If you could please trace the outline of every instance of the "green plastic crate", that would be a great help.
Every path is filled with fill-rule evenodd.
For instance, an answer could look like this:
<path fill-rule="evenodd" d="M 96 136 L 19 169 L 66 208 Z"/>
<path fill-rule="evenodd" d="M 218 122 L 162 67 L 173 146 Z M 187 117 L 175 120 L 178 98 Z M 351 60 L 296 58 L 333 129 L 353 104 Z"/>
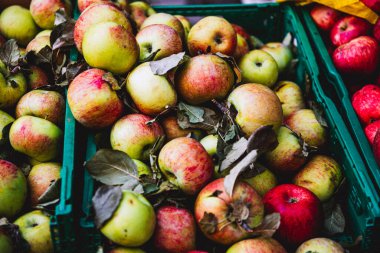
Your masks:
<path fill-rule="evenodd" d="M 218 15 L 223 16 L 231 22 L 238 24 L 244 27 L 251 33 L 266 41 L 281 41 L 286 33 L 290 32 L 297 40 L 299 62 L 296 69 L 296 80 L 304 90 L 307 76 L 312 80 L 311 93 L 315 101 L 322 106 L 330 131 L 330 148 L 329 153 L 341 164 L 347 179 L 347 196 L 345 213 L 348 226 L 347 231 L 337 239 L 352 242 L 359 236 L 363 237 L 360 247 L 365 250 L 379 247 L 379 241 L 375 241 L 375 236 L 380 233 L 380 219 L 379 196 L 373 187 L 370 179 L 365 172 L 366 168 L 343 121 L 334 104 L 324 93 L 318 80 L 319 72 L 313 52 L 301 23 L 293 7 L 287 5 L 269 4 L 260 5 L 202 5 L 180 6 L 163 6 L 155 7 L 156 11 L 187 16 L 201 16 Z M 84 181 L 84 193 L 82 206 L 84 217 L 80 219 L 81 232 L 84 236 L 81 244 L 85 247 L 80 251 L 85 253 L 95 252 L 102 242 L 102 237 L 96 229 L 92 219 L 91 199 L 94 192 L 94 181 L 86 171 Z M 86 159 L 90 159 L 95 154 L 96 150 L 93 133 L 88 133 Z"/>
<path fill-rule="evenodd" d="M 300 12 L 303 19 L 314 48 L 318 56 L 318 61 L 321 66 L 322 73 L 330 84 L 334 87 L 337 96 L 334 102 L 338 105 L 345 120 L 356 140 L 356 144 L 359 148 L 361 154 L 365 161 L 373 178 L 376 190 L 380 193 L 380 168 L 376 162 L 371 146 L 364 133 L 363 128 L 352 106 L 350 96 L 342 78 L 335 67 L 319 31 L 311 17 L 307 9 L 301 9 Z"/>

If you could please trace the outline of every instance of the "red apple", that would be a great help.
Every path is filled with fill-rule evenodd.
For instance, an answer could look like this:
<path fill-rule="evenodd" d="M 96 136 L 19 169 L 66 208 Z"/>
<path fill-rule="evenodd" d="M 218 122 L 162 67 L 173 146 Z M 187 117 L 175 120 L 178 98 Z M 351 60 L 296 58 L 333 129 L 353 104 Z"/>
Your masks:
<path fill-rule="evenodd" d="M 375 37 L 380 44 L 380 18 L 379 18 L 373 29 L 373 37 Z"/>
<path fill-rule="evenodd" d="M 345 44 L 358 37 L 369 34 L 371 28 L 371 24 L 365 20 L 357 17 L 351 16 L 347 16 L 338 21 L 333 27 L 330 34 L 331 41 L 333 45 L 338 46 Z"/>
<path fill-rule="evenodd" d="M 271 190 L 264 196 L 263 200 L 267 214 L 276 212 L 281 214 L 281 223 L 279 228 L 276 233 L 280 241 L 289 245 L 296 246 L 307 240 L 317 236 L 320 231 L 322 222 L 322 214 L 321 204 L 317 196 L 316 196 L 310 191 L 305 188 L 291 184 L 284 184 L 276 187 Z"/>
<path fill-rule="evenodd" d="M 210 183 L 202 189 L 197 198 L 195 204 L 195 218 L 202 231 L 206 237 L 218 243 L 226 245 L 230 245 L 248 237 L 252 234 L 244 228 L 245 226 L 252 229 L 260 225 L 264 217 L 264 207 L 260 195 L 248 184 L 244 182 L 238 182 L 235 184 L 232 196 L 230 196 L 226 193 L 224 185 L 224 178 L 220 178 Z M 208 226 L 211 222 L 215 226 Z"/>
<path fill-rule="evenodd" d="M 372 74 L 378 66 L 379 62 L 379 55 L 380 49 L 377 41 L 371 37 L 366 36 L 362 36 L 352 40 L 348 43 L 341 46 L 336 49 L 333 54 L 333 60 L 336 67 L 341 73 L 345 74 L 368 75 Z"/>
<path fill-rule="evenodd" d="M 181 38 L 182 42 L 185 42 L 185 31 L 183 26 L 180 20 L 174 16 L 167 13 L 154 13 L 145 19 L 144 21 L 141 25 L 140 29 L 142 29 L 148 26 L 156 24 L 161 24 L 166 25 L 170 27 L 176 31 Z"/>
<path fill-rule="evenodd" d="M 173 116 L 168 116 L 170 117 L 164 118 L 161 122 L 162 126 L 165 132 L 167 142 L 168 141 L 180 137 L 184 137 L 191 133 L 191 132 L 195 130 L 187 129 L 183 129 L 179 126 L 177 121 L 177 117 Z"/>
<path fill-rule="evenodd" d="M 108 0 L 78 0 L 78 8 L 80 12 L 82 12 L 88 7 L 93 4 L 105 3 L 109 3 L 112 1 Z"/>
<path fill-rule="evenodd" d="M 375 12 L 380 15 L 380 0 L 359 0 L 363 3 L 368 7 Z"/>
<path fill-rule="evenodd" d="M 196 230 L 196 226 L 194 218 L 191 212 L 186 209 L 182 208 L 178 208 L 173 206 L 165 206 L 160 208 L 159 208 L 156 214 L 157 219 L 156 228 L 154 235 L 154 243 L 156 248 L 161 251 L 171 253 L 185 253 L 191 250 L 195 249 Z"/>
<path fill-rule="evenodd" d="M 70 14 L 71 10 L 71 2 L 67 0 L 32 0 L 30 6 L 30 11 L 33 18 L 36 23 L 40 28 L 45 29 L 52 29 L 54 26 L 55 16 L 55 12 L 59 10 L 60 8 L 64 8 L 67 13 Z"/>
<path fill-rule="evenodd" d="M 259 237 L 260 238 L 249 239 L 241 241 L 235 244 L 228 249 L 226 253 L 287 253 L 287 252 L 283 246 L 277 241 L 275 240 L 276 239 Z"/>
<path fill-rule="evenodd" d="M 311 11 L 310 14 L 312 18 L 316 24 L 318 28 L 324 31 L 330 31 L 336 22 L 337 22 L 341 15 L 342 14 L 338 11 L 329 7 L 322 5 L 315 5 Z"/>
<path fill-rule="evenodd" d="M 175 78 L 175 84 L 179 94 L 185 101 L 191 104 L 200 104 L 213 99 L 222 99 L 227 95 L 234 85 L 235 79 L 233 71 L 226 61 L 219 57 L 214 55 L 200 55 L 190 59 L 190 60 L 186 62 L 184 66 L 177 70 Z"/>
<path fill-rule="evenodd" d="M 244 37 L 239 34 L 237 34 L 237 43 L 233 57 L 237 60 L 241 58 L 243 56 L 249 52 L 249 47 L 248 42 Z"/>
<path fill-rule="evenodd" d="M 89 69 L 76 77 L 70 84 L 67 95 L 68 102 L 73 114 L 74 118 L 86 127 L 95 128 L 103 128 L 111 125 L 121 116 L 124 107 L 122 102 L 114 90 L 112 90 L 109 84 L 103 80 L 103 76 L 106 72 L 99 69 Z"/>
<path fill-rule="evenodd" d="M 42 49 L 47 46 L 51 47 L 50 42 L 50 36 L 40 36 L 33 39 L 33 40 L 29 42 L 25 50 L 26 50 L 27 53 L 33 51 L 36 53 L 37 53 Z"/>
<path fill-rule="evenodd" d="M 375 157 L 376 160 L 380 167 L 380 132 L 377 132 L 376 137 L 375 135 L 373 146 L 372 145 Z"/>
<path fill-rule="evenodd" d="M 353 107 L 362 123 L 366 125 L 370 124 L 372 122 L 380 119 L 380 87 L 370 84 L 363 87 L 363 88 L 355 93 L 352 98 L 352 103 Z"/>
<path fill-rule="evenodd" d="M 238 25 L 234 24 L 231 24 L 237 34 L 239 34 L 245 39 L 248 41 L 250 40 L 250 36 L 248 32 L 242 27 Z"/>
<path fill-rule="evenodd" d="M 191 195 L 196 194 L 212 177 L 214 169 L 212 159 L 202 145 L 194 139 L 186 137 L 180 137 L 173 140 L 164 145 L 159 154 L 158 161 L 160 169 L 167 179 L 172 183 L 178 186 L 184 193 Z"/>
<path fill-rule="evenodd" d="M 366 126 L 364 130 L 367 138 L 369 142 L 373 145 L 374 139 L 378 131 L 379 133 L 380 131 L 380 120 L 378 120 Z"/>
<path fill-rule="evenodd" d="M 145 20 L 148 17 L 156 13 L 154 9 L 147 3 L 143 1 L 135 1 L 129 4 L 129 6 L 131 11 L 131 15 L 136 24 L 139 29 Z"/>
<path fill-rule="evenodd" d="M 30 66 L 30 70 L 31 72 L 28 76 L 28 83 L 29 89 L 34 89 L 50 84 L 49 81 L 49 79 L 47 75 L 44 70 L 43 71 L 40 67 L 34 66 Z"/>

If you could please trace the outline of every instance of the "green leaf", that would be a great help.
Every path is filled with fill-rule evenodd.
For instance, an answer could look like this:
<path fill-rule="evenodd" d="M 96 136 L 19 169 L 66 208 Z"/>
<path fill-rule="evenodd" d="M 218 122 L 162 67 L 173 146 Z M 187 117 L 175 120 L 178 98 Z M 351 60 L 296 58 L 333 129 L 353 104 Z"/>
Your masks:
<path fill-rule="evenodd" d="M 100 229 L 106 221 L 110 219 L 117 208 L 122 198 L 122 191 L 120 187 L 111 186 L 103 185 L 98 188 L 94 195 L 92 199 L 92 203 L 95 213 L 94 222 L 97 228 Z"/>
<path fill-rule="evenodd" d="M 152 61 L 161 49 L 157 49 L 157 50 L 153 52 L 143 60 L 139 62 L 142 63 Z"/>
<path fill-rule="evenodd" d="M 61 178 L 52 181 L 47 189 L 38 199 L 38 203 L 41 204 L 53 201 L 59 198 L 60 194 L 61 186 Z"/>
<path fill-rule="evenodd" d="M 160 60 L 150 62 L 150 67 L 152 72 L 156 75 L 164 75 L 170 71 L 171 70 L 179 66 L 191 58 L 189 56 L 185 55 L 185 51 L 180 53 L 174 54 L 168 57 L 164 58 Z"/>
<path fill-rule="evenodd" d="M 264 46 L 264 44 L 260 39 L 255 36 L 251 35 L 250 37 L 249 44 L 251 45 L 252 49 L 258 49 Z"/>
<path fill-rule="evenodd" d="M 210 134 L 215 133 L 220 117 L 216 112 L 208 108 L 189 105 L 182 102 L 178 103 L 177 117 L 177 121 L 180 127 L 183 129 L 191 128 L 196 129 L 201 129 L 206 131 Z"/>
<path fill-rule="evenodd" d="M 218 221 L 216 217 L 213 213 L 209 213 L 205 212 L 202 218 L 199 223 L 200 227 L 201 227 L 202 231 L 208 234 L 212 234 L 216 232 L 217 232 Z"/>
<path fill-rule="evenodd" d="M 186 104 L 182 102 L 181 101 L 178 105 L 179 110 L 184 112 L 187 116 L 189 120 L 190 123 L 196 123 L 203 122 L 204 120 L 203 115 L 204 117 L 205 112 L 203 108 Z"/>

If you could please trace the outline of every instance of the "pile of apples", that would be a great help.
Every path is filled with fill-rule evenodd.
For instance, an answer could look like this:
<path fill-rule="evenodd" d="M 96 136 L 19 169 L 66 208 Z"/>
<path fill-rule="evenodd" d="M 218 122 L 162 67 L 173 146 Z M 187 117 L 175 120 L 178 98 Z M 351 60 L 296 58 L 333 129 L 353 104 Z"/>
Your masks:
<path fill-rule="evenodd" d="M 311 11 L 311 16 L 326 38 L 329 36 L 330 40 L 326 39 L 327 43 L 331 45 L 331 49 L 333 62 L 347 84 L 352 95 L 352 105 L 362 123 L 365 127 L 365 133 L 373 149 L 377 161 L 380 165 L 380 133 L 378 138 L 375 138 L 380 129 L 380 45 L 380 18 L 374 26 L 365 20 L 357 17 L 346 15 L 328 7 L 320 5 L 316 5 Z M 362 1 L 367 5 L 380 14 L 380 1 L 376 0 L 374 1 Z"/>
<path fill-rule="evenodd" d="M 53 244 L 50 232 L 50 212 L 58 201 L 60 188 L 60 178 L 65 105 L 63 90 L 54 91 L 48 88 L 54 83 L 52 74 L 50 70 L 32 60 L 39 58 L 38 51 L 52 52 L 50 36 L 54 27 L 55 13 L 58 9 L 63 8 L 70 12 L 71 7 L 68 2 L 66 6 L 60 1 L 31 1 L 30 11 L 20 6 L 11 6 L 1 11 L 0 18 L 0 220 L 0 253 L 23 252 L 53 252 Z M 62 48 L 59 56 L 64 56 Z M 60 64 L 64 65 L 65 61 L 61 59 Z"/>

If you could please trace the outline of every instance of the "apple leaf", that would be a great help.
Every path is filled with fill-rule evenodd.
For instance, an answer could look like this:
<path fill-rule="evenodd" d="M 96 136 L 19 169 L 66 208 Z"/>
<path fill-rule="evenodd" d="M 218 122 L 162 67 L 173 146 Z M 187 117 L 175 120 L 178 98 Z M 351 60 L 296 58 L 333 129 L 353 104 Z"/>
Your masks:
<path fill-rule="evenodd" d="M 85 167 L 93 178 L 107 185 L 121 185 L 126 183 L 131 180 L 135 180 L 139 181 L 138 173 L 136 165 L 130 157 L 125 153 L 121 151 L 104 149 L 99 149 L 96 153 L 90 160 L 85 163 Z"/>
<path fill-rule="evenodd" d="M 219 52 L 218 51 L 215 55 L 219 57 L 228 63 L 228 64 L 231 68 L 233 70 L 235 79 L 235 83 L 240 83 L 242 80 L 241 70 L 239 68 L 234 58 L 231 56 L 226 55 Z"/>
<path fill-rule="evenodd" d="M 108 83 L 112 90 L 116 91 L 121 89 L 121 87 L 116 79 L 111 72 L 107 72 L 102 76 L 102 80 Z"/>
<path fill-rule="evenodd" d="M 314 112 L 315 115 L 317 120 L 322 127 L 327 128 L 328 128 L 328 125 L 324 117 L 323 116 L 324 112 L 322 106 L 316 102 L 314 101 L 309 101 L 309 105 L 310 109 Z"/>
<path fill-rule="evenodd" d="M 157 50 L 153 52 L 143 60 L 139 62 L 142 63 L 152 61 L 153 61 L 154 57 L 158 54 L 161 49 L 157 49 Z"/>
<path fill-rule="evenodd" d="M 153 119 L 146 122 L 146 125 L 151 125 L 155 122 L 156 122 L 162 117 L 166 115 L 175 109 L 175 107 L 174 106 L 166 105 L 165 108 L 165 110 L 161 112 L 153 118 Z"/>
<path fill-rule="evenodd" d="M 66 15 L 65 10 L 62 8 L 55 13 L 55 26 L 51 34 L 50 39 L 50 43 L 53 51 L 54 51 L 60 48 L 67 47 L 65 48 L 70 47 L 75 45 L 74 38 L 74 32 L 75 20 L 70 18 Z"/>
<path fill-rule="evenodd" d="M 19 48 L 16 41 L 17 40 L 11 39 L 7 41 L 6 42 L 4 46 L 0 48 L 0 60 L 11 70 L 18 65 L 20 60 L 21 60 L 21 56 Z"/>
<path fill-rule="evenodd" d="M 230 170 L 229 175 L 226 176 L 224 180 L 224 186 L 226 193 L 230 196 L 232 196 L 233 191 L 235 183 L 240 174 L 245 171 L 245 169 L 257 160 L 258 156 L 258 151 L 256 150 L 252 150 L 238 163 Z"/>
<path fill-rule="evenodd" d="M 139 181 L 139 180 L 133 178 L 129 178 L 121 187 L 122 190 L 127 190 L 132 191 L 137 193 L 142 194 L 144 193 L 144 189 L 142 184 Z"/>
<path fill-rule="evenodd" d="M 185 55 L 185 51 L 180 53 L 174 54 L 168 57 L 155 61 L 151 61 L 150 64 L 151 71 L 156 75 L 164 75 L 170 71 L 171 70 L 179 66 L 191 58 L 189 56 Z"/>
<path fill-rule="evenodd" d="M 253 230 L 246 225 L 248 224 L 243 225 L 245 222 L 249 217 L 250 211 L 249 206 L 250 204 L 249 203 L 245 203 L 242 201 L 238 200 L 231 203 L 229 207 L 232 210 L 228 213 L 227 218 L 229 222 L 231 222 L 236 223 L 244 226 L 242 227 L 248 231 Z"/>
<path fill-rule="evenodd" d="M 211 134 L 211 133 L 215 133 L 218 122 L 220 117 L 216 112 L 208 108 L 189 105 L 185 103 L 181 102 L 178 104 L 177 117 L 177 121 L 179 125 L 182 129 L 192 128 L 196 128 L 201 129 L 207 131 Z"/>
<path fill-rule="evenodd" d="M 220 166 L 219 171 L 223 171 L 227 169 L 238 160 L 240 159 L 242 155 L 246 152 L 248 142 L 246 138 L 241 138 L 232 145 L 231 149 L 223 161 L 222 161 Z"/>
<path fill-rule="evenodd" d="M 283 126 L 290 130 L 292 135 L 296 137 L 301 148 L 302 148 L 302 152 L 299 154 L 296 155 L 302 157 L 306 158 L 312 153 L 317 151 L 318 149 L 317 147 L 311 146 L 306 143 L 302 137 L 295 132 L 290 128 L 287 126 Z"/>
<path fill-rule="evenodd" d="M 76 62 L 72 62 L 67 65 L 65 74 L 67 79 L 68 83 L 71 83 L 74 78 L 81 73 L 86 70 L 90 68 L 88 64 L 85 62 L 86 61 L 82 59 Z"/>
<path fill-rule="evenodd" d="M 202 231 L 208 234 L 212 234 L 216 232 L 218 228 L 218 221 L 216 217 L 213 213 L 210 213 L 204 212 L 204 214 L 202 218 L 199 223 L 200 227 L 201 227 Z"/>
<path fill-rule="evenodd" d="M 95 213 L 94 222 L 97 228 L 100 229 L 106 221 L 110 219 L 117 208 L 118 207 L 122 197 L 122 190 L 119 186 L 115 186 L 101 185 L 97 190 L 94 195 L 92 199 L 92 203 Z"/>
<path fill-rule="evenodd" d="M 246 179 L 254 177 L 262 173 L 266 170 L 266 167 L 265 167 L 258 163 L 254 163 L 256 164 L 252 164 L 241 174 L 241 178 L 246 178 Z"/>
<path fill-rule="evenodd" d="M 340 205 L 335 203 L 334 201 L 331 203 L 328 202 L 323 205 L 324 215 L 325 219 L 324 220 L 324 231 L 329 235 L 333 235 L 335 234 L 344 232 L 345 226 L 345 218 Z"/>
<path fill-rule="evenodd" d="M 262 224 L 253 230 L 254 235 L 265 237 L 272 237 L 278 229 L 280 225 L 280 223 L 281 217 L 279 213 L 273 213 L 265 216 L 263 221 Z"/>
<path fill-rule="evenodd" d="M 25 253 L 30 252 L 30 246 L 28 242 L 23 238 L 18 226 L 8 221 L 7 218 L 1 218 L 0 221 L 0 232 L 5 234 L 6 235 L 11 239 L 12 243 L 12 252 L 17 253 Z"/>
<path fill-rule="evenodd" d="M 38 203 L 41 204 L 47 203 L 59 198 L 61 186 L 61 180 L 60 178 L 56 180 L 54 180 L 52 181 L 49 186 L 46 190 L 38 199 Z"/>
<path fill-rule="evenodd" d="M 259 128 L 252 133 L 248 140 L 247 149 L 248 153 L 249 152 L 256 149 L 260 155 L 261 154 L 270 151 L 274 150 L 277 146 L 278 142 L 276 134 L 271 125 L 266 125 L 268 126 L 263 126 Z"/>
<path fill-rule="evenodd" d="M 203 108 L 186 104 L 182 102 L 181 101 L 178 105 L 179 110 L 184 112 L 188 118 L 189 119 L 189 123 L 196 123 L 203 122 L 204 120 L 203 115 L 204 117 L 205 112 Z"/>

